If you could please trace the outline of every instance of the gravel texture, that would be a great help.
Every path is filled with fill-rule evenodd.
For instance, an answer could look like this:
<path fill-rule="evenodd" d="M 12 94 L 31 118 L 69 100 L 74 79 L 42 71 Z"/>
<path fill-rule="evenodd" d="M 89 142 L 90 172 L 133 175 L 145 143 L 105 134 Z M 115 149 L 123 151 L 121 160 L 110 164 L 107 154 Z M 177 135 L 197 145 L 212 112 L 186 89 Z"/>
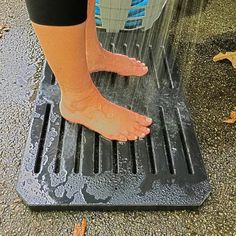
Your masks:
<path fill-rule="evenodd" d="M 0 171 L 0 235 L 6 236 L 47 235 L 71 235 L 73 225 L 80 222 L 84 215 L 88 221 L 87 235 L 100 235 L 104 236 L 113 235 L 135 235 L 236 235 L 236 163 L 235 159 L 236 149 L 236 126 L 223 124 L 223 120 L 228 118 L 230 110 L 236 105 L 236 71 L 229 62 L 225 61 L 217 63 L 212 63 L 212 57 L 220 51 L 236 50 L 236 19 L 235 14 L 236 0 L 223 0 L 195 1 L 195 7 L 186 6 L 187 13 L 179 21 L 174 23 L 171 28 L 173 44 L 178 52 L 179 64 L 186 96 L 200 143 L 206 167 L 213 190 L 211 195 L 202 208 L 196 211 L 189 211 L 121 212 L 31 212 L 18 197 L 15 189 L 21 158 L 23 154 L 36 94 L 42 69 L 43 55 L 30 25 L 24 1 L 4 0 L 0 9 L 0 22 L 10 24 L 11 30 L 5 33 L 0 40 L 0 53 L 1 57 L 0 70 Z M 202 2 L 203 11 L 199 11 L 199 2 Z M 195 30 L 196 23 L 199 27 Z"/>

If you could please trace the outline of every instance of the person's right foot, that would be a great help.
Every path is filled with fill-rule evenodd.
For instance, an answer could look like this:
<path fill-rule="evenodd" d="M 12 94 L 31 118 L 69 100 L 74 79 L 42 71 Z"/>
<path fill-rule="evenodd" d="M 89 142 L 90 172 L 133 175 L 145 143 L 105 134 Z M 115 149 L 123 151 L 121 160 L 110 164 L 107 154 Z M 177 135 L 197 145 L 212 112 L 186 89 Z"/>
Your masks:
<path fill-rule="evenodd" d="M 71 122 L 81 124 L 92 130 L 97 132 L 107 138 L 111 140 L 125 141 L 130 140 L 134 140 L 145 137 L 146 135 L 150 133 L 150 129 L 146 127 L 151 125 L 152 121 L 151 119 L 147 117 L 117 105 L 109 101 L 104 98 L 93 84 L 82 98 L 79 94 L 68 94 L 62 97 L 60 104 L 60 110 L 62 117 Z"/>

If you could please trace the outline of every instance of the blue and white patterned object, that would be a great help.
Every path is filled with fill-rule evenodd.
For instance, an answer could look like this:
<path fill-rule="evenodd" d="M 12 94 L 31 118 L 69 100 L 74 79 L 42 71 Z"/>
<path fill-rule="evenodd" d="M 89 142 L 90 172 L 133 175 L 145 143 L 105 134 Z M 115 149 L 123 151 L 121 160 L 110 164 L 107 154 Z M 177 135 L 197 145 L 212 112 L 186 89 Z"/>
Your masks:
<path fill-rule="evenodd" d="M 154 22 L 160 15 L 165 5 L 167 0 L 96 0 L 95 17 L 96 15 L 96 24 L 98 28 L 103 28 L 110 32 L 117 32 L 120 30 L 132 30 L 142 28 L 145 30 L 151 27 Z"/>
<path fill-rule="evenodd" d="M 131 6 L 147 6 L 148 2 L 148 0 L 132 0 Z"/>

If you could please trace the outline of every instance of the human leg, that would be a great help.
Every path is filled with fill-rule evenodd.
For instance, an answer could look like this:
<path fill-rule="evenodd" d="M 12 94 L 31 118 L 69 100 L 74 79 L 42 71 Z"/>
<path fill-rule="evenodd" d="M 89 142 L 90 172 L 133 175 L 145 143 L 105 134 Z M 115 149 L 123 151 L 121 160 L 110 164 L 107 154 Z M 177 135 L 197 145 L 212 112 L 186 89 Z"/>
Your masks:
<path fill-rule="evenodd" d="M 62 27 L 60 24 L 54 25 L 45 25 L 50 23 L 39 24 L 40 20 L 35 19 L 38 23 L 32 21 L 32 25 L 36 33 L 46 58 L 57 79 L 61 92 L 60 111 L 62 116 L 67 120 L 75 123 L 79 123 L 101 134 L 108 139 L 123 141 L 130 140 L 134 140 L 139 137 L 143 137 L 151 131 L 147 127 L 152 123 L 146 117 L 110 102 L 103 97 L 93 83 L 90 77 L 87 64 L 86 53 L 86 45 L 85 38 L 86 22 L 81 20 L 79 24 L 69 25 L 64 21 Z M 54 19 L 54 22 L 59 22 L 59 19 Z"/>
<path fill-rule="evenodd" d="M 145 64 L 134 58 L 130 58 L 127 56 L 120 54 L 110 52 L 102 48 L 98 39 L 96 30 L 95 13 L 95 0 L 88 0 L 88 5 L 86 27 L 86 47 L 88 66 L 90 72 L 105 71 L 114 72 L 126 76 L 142 76 L 147 73 L 148 69 Z"/>

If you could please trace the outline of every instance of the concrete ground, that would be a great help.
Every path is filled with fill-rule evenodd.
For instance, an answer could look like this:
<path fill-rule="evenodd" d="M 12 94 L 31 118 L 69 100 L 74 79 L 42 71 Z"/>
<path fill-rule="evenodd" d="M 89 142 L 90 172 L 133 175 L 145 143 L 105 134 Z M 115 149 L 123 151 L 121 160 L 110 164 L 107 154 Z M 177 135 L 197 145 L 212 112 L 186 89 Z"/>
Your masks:
<path fill-rule="evenodd" d="M 3 0 L 0 7 L 0 23 L 8 23 L 12 27 L 0 40 L 0 53 L 1 57 L 0 70 L 0 171 L 0 236 L 27 235 L 71 235 L 73 225 L 80 222 L 84 215 L 88 221 L 87 235 L 129 235 L 133 236 L 142 235 L 236 235 L 236 162 L 235 158 L 236 150 L 236 126 L 223 124 L 222 120 L 228 118 L 229 112 L 236 104 L 236 71 L 229 62 L 212 63 L 212 57 L 222 50 L 236 50 L 236 19 L 235 14 L 236 0 L 214 0 L 204 1 L 204 12 L 191 11 L 172 26 L 174 47 L 178 49 L 179 64 L 186 96 L 200 143 L 206 167 L 213 190 L 211 196 L 198 211 L 185 211 L 121 212 L 32 212 L 21 202 L 16 193 L 15 186 L 28 132 L 33 107 L 41 73 L 43 57 L 30 24 L 24 1 L 8 0 Z M 193 24 L 198 24 L 198 30 L 193 30 Z"/>

